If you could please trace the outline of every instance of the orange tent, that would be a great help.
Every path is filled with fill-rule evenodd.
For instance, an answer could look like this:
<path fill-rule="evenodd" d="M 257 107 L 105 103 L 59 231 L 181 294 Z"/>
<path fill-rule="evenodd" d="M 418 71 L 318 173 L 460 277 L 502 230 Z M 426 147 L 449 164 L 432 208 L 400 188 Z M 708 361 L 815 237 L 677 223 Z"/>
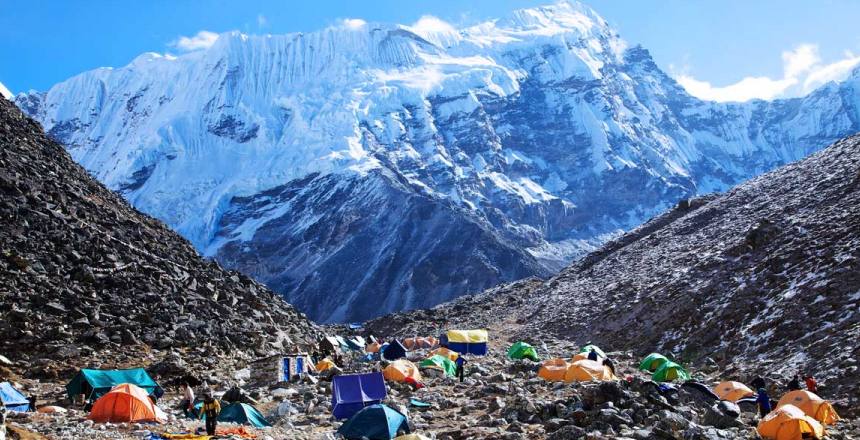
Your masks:
<path fill-rule="evenodd" d="M 407 378 L 411 377 L 413 379 L 417 382 L 421 382 L 421 376 L 418 367 L 413 363 L 404 359 L 399 359 L 390 363 L 383 371 L 384 379 L 399 382 L 405 382 Z"/>
<path fill-rule="evenodd" d="M 718 384 L 713 391 L 720 399 L 735 402 L 740 399 L 746 397 L 754 396 L 755 392 L 744 384 L 736 381 L 725 381 Z"/>
<path fill-rule="evenodd" d="M 557 358 L 555 359 L 550 359 L 543 362 L 538 372 L 538 376 L 548 381 L 565 381 L 565 374 L 569 365 L 564 359 Z"/>
<path fill-rule="evenodd" d="M 379 352 L 381 345 L 381 344 L 377 342 L 373 342 L 373 343 L 367 345 L 366 348 L 366 352 L 369 353 L 375 353 Z"/>
<path fill-rule="evenodd" d="M 434 347 L 438 345 L 438 339 L 431 337 L 415 337 L 413 338 L 407 338 L 402 341 L 402 345 L 409 350 L 422 349 L 429 349 Z"/>
<path fill-rule="evenodd" d="M 585 381 L 600 381 L 613 380 L 617 379 L 608 367 L 599 362 L 585 359 L 587 360 L 579 360 L 569 365 L 565 373 L 564 378 L 564 382 Z"/>
<path fill-rule="evenodd" d="M 94 404 L 89 418 L 99 423 L 110 422 L 160 422 L 164 421 L 163 413 L 150 399 L 146 391 L 132 384 L 125 383 L 116 386 L 97 400 Z"/>
<path fill-rule="evenodd" d="M 805 390 L 796 390 L 786 394 L 778 401 L 777 408 L 786 405 L 792 405 L 798 408 L 808 416 L 825 425 L 829 425 L 834 423 L 840 419 L 830 403 L 813 393 Z"/>
<path fill-rule="evenodd" d="M 824 435 L 824 427 L 816 420 L 804 414 L 802 410 L 790 404 L 779 407 L 771 412 L 760 421 L 757 427 L 758 433 L 764 438 L 770 440 L 801 440 L 805 434 L 809 434 L 814 438 L 822 438 Z"/>
<path fill-rule="evenodd" d="M 456 361 L 460 354 L 445 347 L 441 347 L 434 350 L 429 353 L 428 358 L 429 358 L 435 355 L 439 355 L 447 358 L 452 361 Z"/>

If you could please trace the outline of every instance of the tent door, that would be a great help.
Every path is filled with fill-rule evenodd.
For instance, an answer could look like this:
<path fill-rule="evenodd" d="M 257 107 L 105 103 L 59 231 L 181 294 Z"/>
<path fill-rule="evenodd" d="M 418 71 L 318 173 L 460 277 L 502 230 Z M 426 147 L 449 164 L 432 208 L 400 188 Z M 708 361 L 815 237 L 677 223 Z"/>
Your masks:
<path fill-rule="evenodd" d="M 303 374 L 304 370 L 304 361 L 303 357 L 297 357 L 296 360 L 296 371 L 299 375 Z"/>
<path fill-rule="evenodd" d="M 291 376 L 291 365 L 290 358 L 283 358 L 283 367 L 282 365 L 283 379 L 285 381 L 289 381 Z"/>

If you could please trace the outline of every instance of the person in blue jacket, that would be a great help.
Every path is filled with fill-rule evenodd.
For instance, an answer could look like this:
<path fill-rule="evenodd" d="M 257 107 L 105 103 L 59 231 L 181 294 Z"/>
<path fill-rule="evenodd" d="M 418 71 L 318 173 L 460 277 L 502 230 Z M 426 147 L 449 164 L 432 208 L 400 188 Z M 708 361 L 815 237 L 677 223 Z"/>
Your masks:
<path fill-rule="evenodd" d="M 597 352 L 593 347 L 588 354 L 588 359 L 593 361 L 597 361 L 599 356 Z"/>
<path fill-rule="evenodd" d="M 771 404 L 770 399 L 767 393 L 764 388 L 758 388 L 756 402 L 758 406 L 761 419 L 764 418 L 767 414 L 771 412 Z"/>
<path fill-rule="evenodd" d="M 460 382 L 462 383 L 464 380 L 464 365 L 466 362 L 466 360 L 463 354 L 459 354 L 455 361 L 456 365 L 456 372 Z"/>

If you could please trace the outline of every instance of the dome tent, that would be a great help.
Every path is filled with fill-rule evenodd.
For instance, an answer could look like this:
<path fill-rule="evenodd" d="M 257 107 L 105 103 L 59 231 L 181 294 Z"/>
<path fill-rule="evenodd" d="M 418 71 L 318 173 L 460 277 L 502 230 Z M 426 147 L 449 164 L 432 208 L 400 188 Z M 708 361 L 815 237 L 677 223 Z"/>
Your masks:
<path fill-rule="evenodd" d="M 734 402 L 742 398 L 754 396 L 755 392 L 744 384 L 736 381 L 724 381 L 714 387 L 713 392 L 722 400 L 726 400 Z"/>
<path fill-rule="evenodd" d="M 401 433 L 410 433 L 407 419 L 405 415 L 383 404 L 376 404 L 362 409 L 354 415 L 338 429 L 337 433 L 348 439 L 359 439 L 366 438 L 372 440 L 389 440 L 395 438 Z"/>
<path fill-rule="evenodd" d="M 642 360 L 639 365 L 639 370 L 644 371 L 654 372 L 658 369 L 664 364 L 671 361 L 668 358 L 658 353 L 651 353 Z"/>
<path fill-rule="evenodd" d="M 757 431 L 759 435 L 765 439 L 772 440 L 799 440 L 810 437 L 818 439 L 824 437 L 824 427 L 817 421 L 811 417 L 807 416 L 803 411 L 792 405 L 788 404 L 777 408 L 761 419 L 757 426 Z"/>
<path fill-rule="evenodd" d="M 512 359 L 528 359 L 537 362 L 540 360 L 534 347 L 524 342 L 520 341 L 513 344 L 509 349 L 507 353 L 508 357 Z"/>
<path fill-rule="evenodd" d="M 669 382 L 677 379 L 680 380 L 689 380 L 691 375 L 680 365 L 672 361 L 668 361 L 659 367 L 652 375 L 652 380 L 656 382 Z"/>
<path fill-rule="evenodd" d="M 165 415 L 153 402 L 146 391 L 134 384 L 121 384 L 116 386 L 97 400 L 93 406 L 89 418 L 97 423 L 114 422 L 161 422 L 166 419 Z"/>
<path fill-rule="evenodd" d="M 796 390 L 788 393 L 781 397 L 777 404 L 777 408 L 787 405 L 792 405 L 804 412 L 804 414 L 825 425 L 829 425 L 834 423 L 839 420 L 839 416 L 835 411 L 830 403 L 813 393 L 805 390 Z"/>

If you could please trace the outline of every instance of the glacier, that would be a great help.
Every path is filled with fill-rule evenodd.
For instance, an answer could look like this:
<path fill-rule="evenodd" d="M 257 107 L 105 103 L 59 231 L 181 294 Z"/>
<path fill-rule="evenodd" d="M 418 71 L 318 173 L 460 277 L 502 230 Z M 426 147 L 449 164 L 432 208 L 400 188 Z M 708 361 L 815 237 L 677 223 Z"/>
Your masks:
<path fill-rule="evenodd" d="M 860 71 L 800 98 L 742 103 L 713 103 L 694 98 L 656 65 L 646 49 L 629 45 L 593 9 L 574 1 L 514 11 L 509 16 L 458 29 L 448 25 L 412 26 L 351 21 L 314 32 L 279 35 L 220 34 L 212 48 L 180 55 L 142 54 L 125 67 L 87 71 L 43 91 L 15 96 L 15 103 L 38 121 L 95 177 L 127 198 L 135 207 L 166 222 L 205 255 L 263 281 L 315 320 L 327 322 L 361 320 L 402 309 L 426 307 L 518 278 L 548 275 L 609 239 L 690 196 L 726 190 L 744 180 L 803 157 L 860 128 Z"/>

